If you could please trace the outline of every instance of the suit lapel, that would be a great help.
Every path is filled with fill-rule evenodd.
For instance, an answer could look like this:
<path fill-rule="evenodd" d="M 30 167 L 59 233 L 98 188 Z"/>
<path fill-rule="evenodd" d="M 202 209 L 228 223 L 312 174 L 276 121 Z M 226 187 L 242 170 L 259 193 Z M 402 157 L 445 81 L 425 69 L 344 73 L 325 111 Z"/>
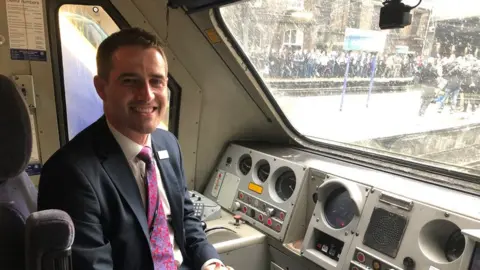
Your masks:
<path fill-rule="evenodd" d="M 143 205 L 141 196 L 133 174 L 123 152 L 110 131 L 104 117 L 99 120 L 99 134 L 97 135 L 98 141 L 97 149 L 99 149 L 98 154 L 101 159 L 101 162 L 107 174 L 108 174 L 118 190 L 134 213 L 143 231 L 146 238 L 149 239 L 148 229 L 145 209 Z"/>
<path fill-rule="evenodd" d="M 183 210 L 181 206 L 181 198 L 177 195 L 183 193 L 179 193 L 179 188 L 176 180 L 174 177 L 170 162 L 170 158 L 164 158 L 160 159 L 158 152 L 167 149 L 164 142 L 160 140 L 154 140 L 152 135 L 152 143 L 153 149 L 160 173 L 162 182 L 168 199 L 171 210 L 172 222 L 176 223 L 177 226 L 173 226 L 174 230 L 177 231 L 179 225 L 183 224 L 182 222 L 178 223 L 175 221 L 179 221 L 178 217 L 178 213 L 183 213 Z"/>

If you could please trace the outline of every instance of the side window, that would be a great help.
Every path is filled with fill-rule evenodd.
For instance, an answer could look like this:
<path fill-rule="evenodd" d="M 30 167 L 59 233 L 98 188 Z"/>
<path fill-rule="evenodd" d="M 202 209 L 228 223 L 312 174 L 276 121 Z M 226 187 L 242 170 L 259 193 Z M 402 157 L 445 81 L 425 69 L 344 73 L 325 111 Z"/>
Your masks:
<path fill-rule="evenodd" d="M 85 128 L 94 122 L 103 115 L 103 108 L 102 101 L 96 92 L 93 82 L 93 78 L 96 74 L 96 54 L 99 44 L 110 35 L 120 30 L 118 26 L 103 8 L 99 6 L 66 4 L 60 7 L 58 15 L 59 17 L 60 41 L 61 45 L 65 106 L 68 131 L 68 139 L 70 140 Z M 167 112 L 159 127 L 169 130 L 170 109 L 171 107 L 169 103 Z M 172 95 L 169 88 L 169 100 L 171 100 Z"/>

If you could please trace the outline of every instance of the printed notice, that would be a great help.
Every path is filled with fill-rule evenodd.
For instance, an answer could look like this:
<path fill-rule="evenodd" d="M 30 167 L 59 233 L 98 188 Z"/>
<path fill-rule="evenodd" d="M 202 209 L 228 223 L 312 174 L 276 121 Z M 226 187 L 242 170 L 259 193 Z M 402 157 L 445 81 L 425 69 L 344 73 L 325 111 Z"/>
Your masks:
<path fill-rule="evenodd" d="M 6 0 L 6 4 L 8 28 L 9 40 L 10 44 L 11 60 L 46 61 L 46 42 L 44 24 L 42 0 Z"/>

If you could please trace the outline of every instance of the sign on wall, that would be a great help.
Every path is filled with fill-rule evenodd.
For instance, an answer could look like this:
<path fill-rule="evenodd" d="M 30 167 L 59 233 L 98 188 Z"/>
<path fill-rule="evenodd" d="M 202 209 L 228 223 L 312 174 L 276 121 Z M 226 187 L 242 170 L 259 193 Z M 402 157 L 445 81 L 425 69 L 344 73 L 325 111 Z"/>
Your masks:
<path fill-rule="evenodd" d="M 347 28 L 345 32 L 344 45 L 344 50 L 349 51 L 354 51 L 377 52 L 383 52 L 385 47 L 387 32 L 382 31 L 366 30 L 350 28 Z"/>
<path fill-rule="evenodd" d="M 7 21 L 10 46 L 11 60 L 47 61 L 46 48 L 46 42 L 44 21 L 42 0 L 6 0 Z"/>

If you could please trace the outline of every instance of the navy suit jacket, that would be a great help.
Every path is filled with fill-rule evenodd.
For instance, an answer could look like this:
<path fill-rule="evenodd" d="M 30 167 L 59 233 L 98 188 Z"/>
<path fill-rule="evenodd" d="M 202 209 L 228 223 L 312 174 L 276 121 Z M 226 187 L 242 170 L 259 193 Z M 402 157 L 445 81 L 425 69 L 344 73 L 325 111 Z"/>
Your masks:
<path fill-rule="evenodd" d="M 72 262 L 75 270 L 101 270 L 105 269 L 126 270 L 141 270 L 154 269 L 149 243 L 146 214 L 138 187 L 124 154 L 109 129 L 104 116 L 80 133 L 52 156 L 43 167 L 39 183 L 38 210 L 59 209 L 66 211 L 71 217 L 75 226 L 75 237 L 72 249 Z M 199 219 L 194 216 L 193 205 L 187 190 L 179 144 L 174 135 L 158 128 L 152 135 L 152 143 L 163 183 L 171 209 L 171 222 L 174 232 L 174 238 L 182 253 L 184 260 L 183 266 L 187 266 L 191 269 L 199 270 L 208 259 L 220 257 L 212 245 L 208 243 Z M 159 159 L 157 152 L 161 150 L 168 150 L 169 159 Z"/>

